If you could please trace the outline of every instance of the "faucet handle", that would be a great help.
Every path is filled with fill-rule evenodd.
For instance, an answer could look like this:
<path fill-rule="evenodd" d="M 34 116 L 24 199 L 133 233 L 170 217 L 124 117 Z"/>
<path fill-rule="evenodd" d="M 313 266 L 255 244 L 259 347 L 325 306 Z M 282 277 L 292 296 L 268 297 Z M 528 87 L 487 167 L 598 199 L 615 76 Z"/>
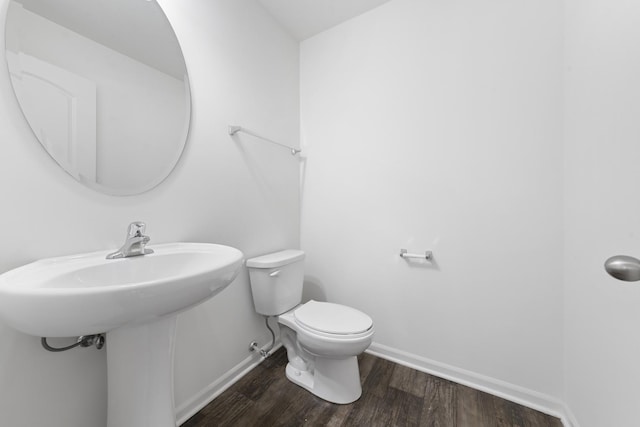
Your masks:
<path fill-rule="evenodd" d="M 146 224 L 140 221 L 136 221 L 129 224 L 127 234 L 127 238 L 138 237 L 139 237 L 143 236 L 146 228 Z"/>

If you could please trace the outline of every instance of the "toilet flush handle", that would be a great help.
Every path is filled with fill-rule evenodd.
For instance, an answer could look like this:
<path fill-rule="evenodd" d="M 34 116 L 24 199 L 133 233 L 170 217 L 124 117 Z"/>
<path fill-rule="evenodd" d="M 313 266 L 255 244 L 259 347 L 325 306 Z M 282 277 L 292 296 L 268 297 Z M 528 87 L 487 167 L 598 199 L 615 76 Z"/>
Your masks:
<path fill-rule="evenodd" d="M 281 271 L 282 270 L 277 270 L 272 272 L 268 275 L 271 277 L 275 277 L 279 275 Z"/>

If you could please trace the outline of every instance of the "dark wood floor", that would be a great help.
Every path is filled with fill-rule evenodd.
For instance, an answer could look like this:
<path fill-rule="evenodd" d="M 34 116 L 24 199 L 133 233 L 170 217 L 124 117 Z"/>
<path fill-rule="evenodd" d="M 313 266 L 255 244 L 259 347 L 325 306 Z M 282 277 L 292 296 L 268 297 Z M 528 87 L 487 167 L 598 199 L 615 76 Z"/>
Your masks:
<path fill-rule="evenodd" d="M 341 426 L 346 427 L 361 426 L 365 427 L 414 426 L 447 427 L 562 427 L 560 420 L 506 400 L 366 354 L 359 357 L 363 389 L 362 397 L 358 401 L 348 405 L 336 405 L 326 402 L 288 381 L 285 376 L 286 353 L 280 349 L 185 423 L 181 427 L 237 426 L 241 427 L 258 426 Z"/>

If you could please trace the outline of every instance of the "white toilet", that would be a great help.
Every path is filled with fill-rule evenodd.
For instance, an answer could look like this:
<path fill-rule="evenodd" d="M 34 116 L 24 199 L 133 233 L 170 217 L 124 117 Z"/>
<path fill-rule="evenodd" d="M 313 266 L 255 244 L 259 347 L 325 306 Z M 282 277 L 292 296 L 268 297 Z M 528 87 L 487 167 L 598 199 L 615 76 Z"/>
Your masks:
<path fill-rule="evenodd" d="M 278 316 L 281 340 L 286 349 L 289 362 L 286 368 L 286 375 L 289 380 L 323 399 L 333 403 L 344 404 L 356 401 L 362 394 L 357 357 L 370 346 L 374 334 L 373 321 L 369 316 L 353 308 L 337 304 L 313 301 L 301 305 L 304 273 L 304 252 L 299 250 L 286 250 L 246 260 L 246 264 L 249 269 L 252 293 L 256 311 L 265 316 Z"/>

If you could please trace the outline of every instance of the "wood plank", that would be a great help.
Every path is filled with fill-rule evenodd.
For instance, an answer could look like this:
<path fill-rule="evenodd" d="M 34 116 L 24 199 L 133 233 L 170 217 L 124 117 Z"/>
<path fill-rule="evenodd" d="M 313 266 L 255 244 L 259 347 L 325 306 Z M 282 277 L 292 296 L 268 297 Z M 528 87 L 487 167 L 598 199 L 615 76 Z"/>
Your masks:
<path fill-rule="evenodd" d="M 349 417 L 353 407 L 353 403 L 348 405 L 337 405 L 336 409 L 327 420 L 324 426 L 327 427 L 336 427 L 347 426 L 346 421 Z"/>
<path fill-rule="evenodd" d="M 422 413 L 422 418 L 419 426 L 426 427 L 457 426 L 457 384 L 450 381 L 433 376 L 429 376 L 425 388 Z"/>
<path fill-rule="evenodd" d="M 374 362 L 363 384 L 363 389 L 367 389 L 367 394 L 373 395 L 382 400 L 385 396 L 387 387 L 388 387 L 392 378 L 393 370 L 395 364 L 384 359 L 379 358 L 375 358 Z"/>
<path fill-rule="evenodd" d="M 267 425 L 272 426 L 278 425 L 278 420 L 286 414 L 286 409 L 291 405 L 291 400 L 300 396 L 299 391 L 300 388 L 288 381 L 282 371 L 281 375 L 274 377 L 269 386 L 260 396 L 256 397 L 251 411 L 247 411 L 237 418 L 237 425 L 248 427 L 254 426 L 258 427 Z"/>
<path fill-rule="evenodd" d="M 287 398 L 289 405 L 280 413 L 275 413 L 271 414 L 274 421 L 268 424 L 275 426 L 291 426 L 314 425 L 325 425 L 339 406 L 323 400 L 313 395 L 301 387 L 294 385 L 297 388 Z"/>
<path fill-rule="evenodd" d="M 457 414 L 457 427 L 495 427 L 495 409 L 492 400 L 486 398 L 482 392 L 463 385 L 457 385 L 456 392 L 458 397 L 456 406 Z"/>
<path fill-rule="evenodd" d="M 395 364 L 393 370 L 391 379 L 389 385 L 397 389 L 411 394 L 420 398 L 424 398 L 429 376 L 428 374 L 420 372 L 405 366 Z"/>
<path fill-rule="evenodd" d="M 241 394 L 235 391 L 225 392 L 193 417 L 189 419 L 186 423 L 182 424 L 183 427 L 194 427 L 224 425 L 237 425 L 236 421 L 245 414 L 253 412 L 253 407 L 254 403 Z"/>
<path fill-rule="evenodd" d="M 368 390 L 364 392 L 359 400 L 351 404 L 350 410 L 340 424 L 337 425 L 348 427 L 353 426 L 369 426 L 373 427 L 380 424 L 376 424 L 377 408 L 382 406 L 384 402 L 384 396 L 380 396 L 373 392 L 375 390 Z"/>
<path fill-rule="evenodd" d="M 361 383 L 364 384 L 374 364 L 378 358 L 374 356 L 370 355 L 366 353 L 362 353 L 358 358 L 359 369 L 360 373 Z"/>
<path fill-rule="evenodd" d="M 502 400 L 502 404 L 507 408 L 508 419 L 507 421 L 511 423 L 506 425 L 521 427 L 562 427 L 560 420 L 556 418 L 524 406 L 506 400 Z"/>
<path fill-rule="evenodd" d="M 376 413 L 376 422 L 381 421 L 385 426 L 408 426 L 415 427 L 419 426 L 422 415 L 423 407 L 423 399 L 411 393 L 406 392 L 393 387 L 389 387 L 382 406 L 378 407 Z"/>

